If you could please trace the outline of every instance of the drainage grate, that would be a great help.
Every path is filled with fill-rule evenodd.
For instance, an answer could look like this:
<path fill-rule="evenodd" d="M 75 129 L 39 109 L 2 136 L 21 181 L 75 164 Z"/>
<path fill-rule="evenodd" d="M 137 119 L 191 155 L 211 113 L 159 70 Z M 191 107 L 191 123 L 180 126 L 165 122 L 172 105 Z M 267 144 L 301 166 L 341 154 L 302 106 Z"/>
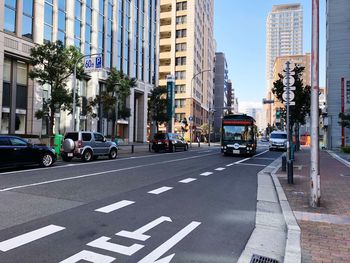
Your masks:
<path fill-rule="evenodd" d="M 251 259 L 250 263 L 280 263 L 275 259 L 269 258 L 267 257 L 254 254 L 253 255 Z"/>

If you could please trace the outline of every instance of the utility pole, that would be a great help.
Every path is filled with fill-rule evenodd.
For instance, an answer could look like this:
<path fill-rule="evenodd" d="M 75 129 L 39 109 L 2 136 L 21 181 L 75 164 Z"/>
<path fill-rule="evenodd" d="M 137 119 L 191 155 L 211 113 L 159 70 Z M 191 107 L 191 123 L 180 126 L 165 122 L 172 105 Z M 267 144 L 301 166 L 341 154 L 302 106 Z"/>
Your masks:
<path fill-rule="evenodd" d="M 311 147 L 310 188 L 310 195 L 311 193 L 310 203 L 311 207 L 319 207 L 321 195 L 320 190 L 320 178 L 319 155 L 319 90 L 319 0 L 312 0 L 312 52 L 311 59 L 312 57 L 311 66 L 311 111 Z"/>

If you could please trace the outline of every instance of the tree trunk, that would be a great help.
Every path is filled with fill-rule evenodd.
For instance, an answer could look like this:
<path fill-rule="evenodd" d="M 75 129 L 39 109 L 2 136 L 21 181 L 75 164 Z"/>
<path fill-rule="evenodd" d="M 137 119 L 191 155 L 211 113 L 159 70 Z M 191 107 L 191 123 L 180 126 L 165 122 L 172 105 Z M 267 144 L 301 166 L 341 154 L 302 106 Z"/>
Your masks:
<path fill-rule="evenodd" d="M 54 118 L 55 118 L 54 114 L 51 114 L 49 117 L 49 131 L 48 135 L 49 135 L 50 146 L 53 147 L 54 145 Z"/>
<path fill-rule="evenodd" d="M 295 125 L 295 129 L 296 145 L 296 151 L 300 151 L 300 139 L 299 137 L 300 125 L 301 124 L 297 123 Z"/>

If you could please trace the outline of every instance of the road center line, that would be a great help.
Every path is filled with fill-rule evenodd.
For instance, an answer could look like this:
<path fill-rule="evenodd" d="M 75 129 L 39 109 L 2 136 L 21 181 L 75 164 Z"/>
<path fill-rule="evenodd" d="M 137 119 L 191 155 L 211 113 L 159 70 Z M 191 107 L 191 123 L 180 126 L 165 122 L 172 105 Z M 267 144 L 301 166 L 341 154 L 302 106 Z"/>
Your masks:
<path fill-rule="evenodd" d="M 159 162 L 129 167 L 111 170 L 82 175 L 52 180 L 39 182 L 30 184 L 16 186 L 0 189 L 0 192 L 4 192 L 13 190 L 42 185 L 60 182 L 71 180 L 79 179 L 96 176 L 112 173 L 129 170 L 146 167 L 151 166 L 158 166 L 161 164 L 169 163 L 188 160 L 191 159 L 201 158 L 207 156 L 214 155 L 217 153 L 212 153 L 208 154 L 183 158 L 176 159 Z"/>
<path fill-rule="evenodd" d="M 189 178 L 179 181 L 179 183 L 185 183 L 186 184 L 194 181 L 198 179 L 192 178 Z"/>
<path fill-rule="evenodd" d="M 32 231 L 4 241 L 0 242 L 0 251 L 6 252 L 13 249 L 21 246 L 47 236 L 55 233 L 65 229 L 65 227 L 61 227 L 56 225 L 48 225 L 48 226 Z"/>
<path fill-rule="evenodd" d="M 136 202 L 132 201 L 124 200 L 119 202 L 118 202 L 95 210 L 95 211 L 103 213 L 109 213 L 122 208 L 130 205 Z"/>
<path fill-rule="evenodd" d="M 234 163 L 235 164 L 239 164 L 246 161 L 252 159 L 250 158 L 247 158 L 243 159 Z"/>
<path fill-rule="evenodd" d="M 200 174 L 202 176 L 208 176 L 214 173 L 210 172 L 205 172 Z"/>
<path fill-rule="evenodd" d="M 173 189 L 173 187 L 169 187 L 165 186 L 163 187 L 161 187 L 148 192 L 148 193 L 152 194 L 156 194 L 157 195 L 167 191 Z"/>
<path fill-rule="evenodd" d="M 222 171 L 226 169 L 227 168 L 220 167 L 215 169 L 217 171 Z"/>

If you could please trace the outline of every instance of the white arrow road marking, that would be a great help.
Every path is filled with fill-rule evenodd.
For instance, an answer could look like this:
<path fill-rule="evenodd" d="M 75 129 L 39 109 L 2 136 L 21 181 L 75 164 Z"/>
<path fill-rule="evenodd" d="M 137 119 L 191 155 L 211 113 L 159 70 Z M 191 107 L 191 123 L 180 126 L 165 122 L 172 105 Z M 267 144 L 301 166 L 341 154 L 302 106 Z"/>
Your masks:
<path fill-rule="evenodd" d="M 81 261 L 82 260 L 87 261 L 93 263 L 110 263 L 114 261 L 116 259 L 115 258 L 108 256 L 85 250 L 82 251 L 60 262 L 61 263 L 76 263 Z"/>
<path fill-rule="evenodd" d="M 148 193 L 153 194 L 157 194 L 157 195 L 169 190 L 173 189 L 173 187 L 169 187 L 163 186 L 165 187 L 161 187 L 154 190 L 148 192 Z"/>
<path fill-rule="evenodd" d="M 226 169 L 227 168 L 220 167 L 215 169 L 217 171 L 221 171 Z"/>
<path fill-rule="evenodd" d="M 106 250 L 124 255 L 130 256 L 132 255 L 144 247 L 144 245 L 136 244 L 134 244 L 129 247 L 109 242 L 108 242 L 111 238 L 103 236 L 87 244 L 87 246 L 89 246 Z"/>
<path fill-rule="evenodd" d="M 65 229 L 65 227 L 62 227 L 54 225 L 48 225 L 48 226 L 29 232 L 7 240 L 1 242 L 0 245 L 0 251 L 6 252 L 13 249 L 21 246 L 47 236 L 55 233 Z"/>
<path fill-rule="evenodd" d="M 194 181 L 198 179 L 192 178 L 189 178 L 179 181 L 179 183 L 185 183 L 186 184 Z"/>
<path fill-rule="evenodd" d="M 149 223 L 142 227 L 132 232 L 130 231 L 123 230 L 115 234 L 119 236 L 120 236 L 137 240 L 141 241 L 145 241 L 146 240 L 150 237 L 149 235 L 145 235 L 144 233 L 155 227 L 163 222 L 172 222 L 171 218 L 169 217 L 162 216 L 158 218 Z"/>
<path fill-rule="evenodd" d="M 214 173 L 210 172 L 205 172 L 199 175 L 204 176 L 208 176 Z"/>
<path fill-rule="evenodd" d="M 139 263 L 165 263 L 170 262 L 170 261 L 174 255 L 174 254 L 163 259 L 159 260 L 158 259 L 169 250 L 173 247 L 191 232 L 198 227 L 201 223 L 202 222 L 198 222 L 194 221 L 188 225 L 173 236 L 161 245 L 154 250 L 149 254 L 138 262 Z"/>
<path fill-rule="evenodd" d="M 133 201 L 124 200 L 101 208 L 95 210 L 95 211 L 103 213 L 109 213 L 122 208 L 130 205 L 136 202 Z"/>

